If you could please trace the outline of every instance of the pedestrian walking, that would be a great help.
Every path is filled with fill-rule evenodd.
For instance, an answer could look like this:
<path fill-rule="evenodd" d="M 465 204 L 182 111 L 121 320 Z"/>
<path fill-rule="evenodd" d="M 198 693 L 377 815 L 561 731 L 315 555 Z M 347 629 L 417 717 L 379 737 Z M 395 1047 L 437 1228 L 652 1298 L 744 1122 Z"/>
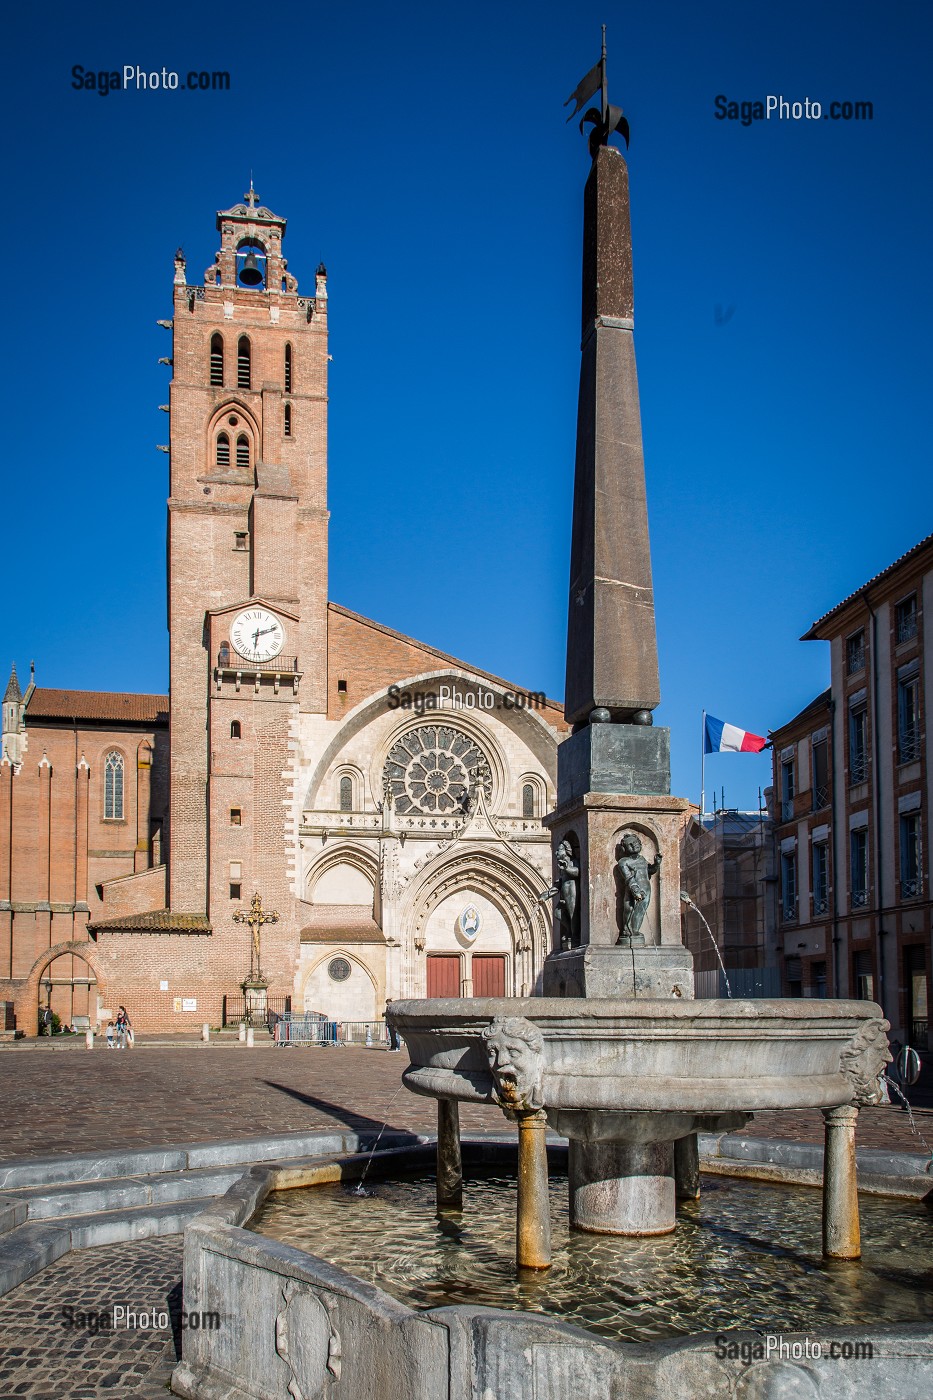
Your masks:
<path fill-rule="evenodd" d="M 400 1038 L 397 1031 L 394 1026 L 390 1025 L 388 1021 L 388 1011 L 392 1001 L 392 998 L 386 1000 L 386 1022 L 389 1045 L 389 1051 L 401 1051 L 401 1045 Z"/>
<path fill-rule="evenodd" d="M 107 1045 L 108 1049 L 115 1049 L 115 1028 L 114 1023 L 111 1019 L 107 1025 L 106 1034 Z"/>
<path fill-rule="evenodd" d="M 133 1042 L 133 1035 L 131 1021 L 125 1008 L 122 1004 L 119 1008 L 116 1021 L 117 1043 L 118 1048 L 132 1048 Z"/>

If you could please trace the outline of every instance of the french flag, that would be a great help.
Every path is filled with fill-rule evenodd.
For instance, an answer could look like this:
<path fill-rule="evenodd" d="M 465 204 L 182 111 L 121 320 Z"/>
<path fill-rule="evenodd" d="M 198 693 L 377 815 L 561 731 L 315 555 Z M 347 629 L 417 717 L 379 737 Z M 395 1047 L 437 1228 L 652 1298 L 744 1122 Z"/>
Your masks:
<path fill-rule="evenodd" d="M 761 752 L 769 742 L 766 738 L 743 730 L 731 724 L 726 723 L 707 714 L 704 718 L 704 753 L 729 752 Z"/>

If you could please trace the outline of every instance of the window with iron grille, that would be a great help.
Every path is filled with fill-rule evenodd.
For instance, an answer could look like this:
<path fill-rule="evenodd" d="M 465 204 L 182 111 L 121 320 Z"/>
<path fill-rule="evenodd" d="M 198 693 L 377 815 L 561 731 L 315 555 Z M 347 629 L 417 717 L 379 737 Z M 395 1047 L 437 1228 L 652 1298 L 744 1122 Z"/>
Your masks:
<path fill-rule="evenodd" d="M 795 921 L 797 917 L 797 865 L 795 852 L 783 852 L 781 858 L 782 919 L 786 922 Z"/>
<path fill-rule="evenodd" d="M 223 338 L 220 333 L 215 333 L 212 337 L 210 343 L 210 385 L 222 386 L 224 381 L 224 349 Z"/>
<path fill-rule="evenodd" d="M 781 788 L 782 820 L 786 821 L 792 819 L 795 793 L 795 772 L 793 759 L 782 760 L 781 767 Z"/>
<path fill-rule="evenodd" d="M 241 723 L 237 720 L 232 720 L 230 726 L 230 737 L 233 739 L 241 739 Z"/>
<path fill-rule="evenodd" d="M 251 348 L 249 338 L 243 335 L 238 341 L 237 364 L 237 384 L 239 388 L 251 389 Z"/>
<path fill-rule="evenodd" d="M 913 594 L 896 604 L 895 613 L 896 643 L 898 644 L 912 640 L 917 636 L 918 624 L 917 595 Z"/>
<path fill-rule="evenodd" d="M 292 405 L 287 402 L 284 406 L 284 435 L 289 438 L 292 434 Z"/>
<path fill-rule="evenodd" d="M 828 743 L 826 739 L 813 742 L 811 751 L 812 755 L 812 797 L 814 810 L 819 810 L 827 806 L 830 800 L 828 752 Z"/>
<path fill-rule="evenodd" d="M 870 952 L 865 950 L 853 953 L 853 985 L 856 999 L 874 1001 L 872 956 Z"/>
<path fill-rule="evenodd" d="M 898 735 L 898 763 L 908 763 L 917 760 L 920 756 L 920 709 L 919 676 L 914 674 L 898 680 L 897 689 Z"/>
<path fill-rule="evenodd" d="M 864 669 L 865 661 L 865 636 L 864 629 L 860 629 L 846 640 L 846 664 L 847 674 L 852 675 Z"/>
<path fill-rule="evenodd" d="M 284 355 L 284 381 L 285 393 L 292 393 L 292 348 L 290 344 L 286 344 Z"/>
<path fill-rule="evenodd" d="M 239 470 L 248 469 L 250 465 L 250 447 L 248 438 L 242 434 L 238 436 L 236 446 L 236 465 Z"/>
<path fill-rule="evenodd" d="M 117 750 L 107 754 L 104 765 L 104 820 L 123 820 L 124 814 L 124 758 Z"/>
<path fill-rule="evenodd" d="M 230 443 L 229 438 L 226 432 L 221 432 L 218 436 L 216 442 L 215 462 L 218 467 L 226 467 L 230 465 Z"/>
<path fill-rule="evenodd" d="M 850 832 L 850 900 L 852 908 L 866 907 L 868 901 L 868 855 L 867 828 L 859 828 Z"/>
<path fill-rule="evenodd" d="M 812 868 L 812 892 L 813 912 L 814 916 L 825 914 L 828 909 L 829 900 L 828 881 L 828 846 L 826 842 L 813 843 L 811 856 Z"/>
<path fill-rule="evenodd" d="M 921 841 L 920 814 L 916 812 L 900 814 L 899 821 L 899 844 L 900 888 L 902 898 L 913 898 L 922 894 Z"/>
<path fill-rule="evenodd" d="M 867 708 L 863 702 L 849 709 L 849 785 L 859 784 L 867 780 Z"/>

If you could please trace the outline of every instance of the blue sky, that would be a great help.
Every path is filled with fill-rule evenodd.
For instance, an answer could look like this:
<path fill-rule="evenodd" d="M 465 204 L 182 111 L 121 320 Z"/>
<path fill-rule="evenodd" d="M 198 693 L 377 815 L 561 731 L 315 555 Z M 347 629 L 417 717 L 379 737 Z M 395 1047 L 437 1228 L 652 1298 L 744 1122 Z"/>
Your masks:
<path fill-rule="evenodd" d="M 655 720 L 671 725 L 675 792 L 698 798 L 701 709 L 760 734 L 786 721 L 828 683 L 827 648 L 797 640 L 813 620 L 931 530 L 928 414 L 931 371 L 929 6 L 913 3 L 614 3 L 331 4 L 128 6 L 105 2 L 53 15 L 23 6 L 9 17 L 5 179 L 8 464 L 3 493 L 4 657 L 48 686 L 159 691 L 167 686 L 164 555 L 167 442 L 168 336 L 155 322 L 171 314 L 172 252 L 182 243 L 194 281 L 215 253 L 214 211 L 241 199 L 252 171 L 261 200 L 289 219 L 285 251 L 304 291 L 321 257 L 328 264 L 331 320 L 330 597 L 526 687 L 562 695 L 579 334 L 581 195 L 589 158 L 561 103 L 598 56 L 600 22 L 608 24 L 610 95 L 629 115 L 638 357 L 664 700 Z M 71 67 L 109 71 L 130 63 L 146 69 L 228 69 L 231 92 L 75 92 Z M 717 121 L 717 97 L 872 101 L 874 121 Z M 770 770 L 766 756 L 710 758 L 706 783 L 732 806 L 753 806 Z"/>

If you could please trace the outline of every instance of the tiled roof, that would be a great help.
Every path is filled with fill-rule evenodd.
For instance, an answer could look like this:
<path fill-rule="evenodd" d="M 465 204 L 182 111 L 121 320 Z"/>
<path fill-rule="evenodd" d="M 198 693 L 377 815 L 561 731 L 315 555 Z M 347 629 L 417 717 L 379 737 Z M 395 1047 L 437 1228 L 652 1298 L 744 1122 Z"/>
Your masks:
<path fill-rule="evenodd" d="M 383 932 L 372 916 L 371 905 L 340 905 L 320 904 L 306 908 L 307 925 L 301 929 L 300 943 L 372 943 L 385 944 Z"/>
<path fill-rule="evenodd" d="M 825 623 L 858 597 L 863 594 L 933 543 L 933 534 L 925 537 L 909 550 L 814 622 L 800 640 L 823 639 L 820 634 Z"/>
<path fill-rule="evenodd" d="M 93 921 L 88 926 L 92 933 L 109 932 L 172 933 L 212 934 L 212 926 L 208 918 L 203 914 L 177 912 L 165 909 L 156 911 Z"/>
<path fill-rule="evenodd" d="M 27 703 L 26 720 L 48 719 L 110 721 L 148 724 L 167 723 L 169 711 L 169 697 L 164 695 L 138 694 L 70 690 L 36 687 Z"/>

